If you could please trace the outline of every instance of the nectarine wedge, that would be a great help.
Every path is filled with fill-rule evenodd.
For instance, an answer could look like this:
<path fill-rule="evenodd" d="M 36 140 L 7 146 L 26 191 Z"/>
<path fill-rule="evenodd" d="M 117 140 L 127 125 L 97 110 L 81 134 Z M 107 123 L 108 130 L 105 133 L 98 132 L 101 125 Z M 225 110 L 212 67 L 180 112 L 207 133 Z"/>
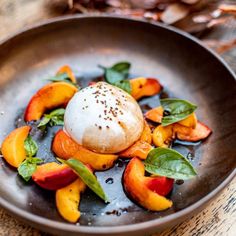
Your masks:
<path fill-rule="evenodd" d="M 154 122 L 161 123 L 161 122 L 163 115 L 164 110 L 163 110 L 162 106 L 159 106 L 150 110 L 145 113 L 145 117 L 150 120 Z"/>
<path fill-rule="evenodd" d="M 174 138 L 173 133 L 173 129 L 172 125 L 166 126 L 165 127 L 161 125 L 160 125 L 156 127 L 153 132 L 153 143 L 158 147 L 168 147 L 173 138 Z"/>
<path fill-rule="evenodd" d="M 132 145 L 132 146 L 125 150 L 119 153 L 119 156 L 126 158 L 138 157 L 139 158 L 143 160 L 146 159 L 148 154 L 152 148 L 152 146 L 148 143 L 144 141 L 140 140 L 136 142 Z"/>
<path fill-rule="evenodd" d="M 54 82 L 56 83 L 51 83 L 46 85 L 39 90 L 31 99 L 26 109 L 24 118 L 26 122 L 27 121 L 37 120 L 41 118 L 45 111 L 50 110 L 57 107 L 63 106 L 69 102 L 69 101 L 77 91 L 76 87 L 68 83 L 64 82 Z"/>
<path fill-rule="evenodd" d="M 63 66 L 57 71 L 57 75 L 64 73 L 66 73 L 71 81 L 72 83 L 76 83 L 76 79 L 74 74 L 71 68 L 69 67 L 71 66 L 65 65 Z"/>
<path fill-rule="evenodd" d="M 78 144 L 71 138 L 61 129 L 56 133 L 52 143 L 52 151 L 59 157 L 63 159 L 68 159 L 74 156 L 74 154 L 78 151 L 79 147 L 79 144 Z"/>
<path fill-rule="evenodd" d="M 152 135 L 151 130 L 147 122 L 145 120 L 144 122 L 144 126 L 143 131 L 139 140 L 146 142 L 150 144 L 152 143 Z"/>
<path fill-rule="evenodd" d="M 192 114 L 188 116 L 188 117 L 183 120 L 182 120 L 177 123 L 183 126 L 189 127 L 190 128 L 194 128 L 192 129 L 196 128 L 197 122 L 197 118 L 195 113 L 192 113 Z"/>
<path fill-rule="evenodd" d="M 49 163 L 43 164 L 39 166 L 38 165 L 36 171 L 33 173 L 32 178 L 34 181 L 36 183 L 41 187 L 48 190 L 56 190 L 62 188 L 66 186 L 72 182 L 78 177 L 73 171 L 73 170 L 66 165 L 62 164 L 62 165 L 56 163 L 56 162 L 53 162 Z"/>
<path fill-rule="evenodd" d="M 79 206 L 80 198 L 80 194 L 85 190 L 86 186 L 80 178 L 79 178 L 69 185 L 56 191 L 56 203 L 57 209 L 62 217 L 66 220 L 72 223 L 75 223 L 80 217 L 80 212 L 78 208 Z"/>
<path fill-rule="evenodd" d="M 152 78 L 148 78 L 140 77 L 138 78 L 132 79 L 130 80 L 131 88 L 131 95 L 137 100 L 145 96 L 152 96 L 159 93 L 161 91 L 162 87 L 158 81 L 158 80 Z"/>
<path fill-rule="evenodd" d="M 190 128 L 183 126 L 179 124 L 174 124 L 174 131 L 176 134 L 177 138 L 181 140 L 186 141 L 194 142 L 202 140 L 207 138 L 211 133 L 212 132 L 210 128 L 204 124 L 198 121 L 195 129 Z"/>
<path fill-rule="evenodd" d="M 26 152 L 24 146 L 24 142 L 28 135 L 31 128 L 30 126 L 23 126 L 12 131 L 5 139 L 2 144 L 1 149 L 4 159 L 12 166 L 18 168 L 22 162 L 26 157 Z"/>
<path fill-rule="evenodd" d="M 67 135 L 64 131 L 61 130 L 57 132 L 55 137 L 53 141 L 52 148 L 53 152 L 59 157 L 65 159 L 74 158 L 80 160 L 83 164 L 87 164 L 91 166 L 93 170 L 105 170 L 111 168 L 118 157 L 118 155 L 110 154 L 100 154 L 89 150 L 78 144 Z"/>
<path fill-rule="evenodd" d="M 144 164 L 137 158 L 133 158 L 129 163 L 126 168 L 124 173 L 123 184 L 124 182 L 124 187 L 129 196 L 138 203 L 145 208 L 152 211 L 160 211 L 165 210 L 171 207 L 172 205 L 172 201 L 171 201 L 157 193 L 158 192 L 157 190 L 153 191 L 150 187 L 148 183 L 149 180 L 150 182 L 150 177 L 146 177 L 144 176 L 145 172 Z"/>

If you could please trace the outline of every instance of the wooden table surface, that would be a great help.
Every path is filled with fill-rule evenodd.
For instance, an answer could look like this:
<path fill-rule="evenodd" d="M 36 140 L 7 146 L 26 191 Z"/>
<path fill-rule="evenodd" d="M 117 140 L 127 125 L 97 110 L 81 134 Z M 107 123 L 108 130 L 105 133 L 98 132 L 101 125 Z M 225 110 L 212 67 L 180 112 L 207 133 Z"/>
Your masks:
<path fill-rule="evenodd" d="M 209 236 L 213 235 L 216 236 L 220 235 L 227 236 L 231 236 L 236 235 L 236 177 L 224 190 L 222 193 L 201 212 L 190 219 L 177 226 L 163 232 L 160 236 Z M 25 26 L 31 25 L 40 21 L 57 16 L 59 14 L 49 10 L 47 7 L 47 1 L 39 0 L 0 0 L 0 40 L 1 40 Z M 4 210 L 0 208 L 0 236 L 4 235 L 13 236 L 48 235 L 21 222 L 8 215 Z M 206 39 L 216 39 L 231 40 L 236 38 L 236 21 L 228 27 L 220 27 L 205 36 Z M 222 55 L 236 73 L 236 50 L 234 49 Z"/>

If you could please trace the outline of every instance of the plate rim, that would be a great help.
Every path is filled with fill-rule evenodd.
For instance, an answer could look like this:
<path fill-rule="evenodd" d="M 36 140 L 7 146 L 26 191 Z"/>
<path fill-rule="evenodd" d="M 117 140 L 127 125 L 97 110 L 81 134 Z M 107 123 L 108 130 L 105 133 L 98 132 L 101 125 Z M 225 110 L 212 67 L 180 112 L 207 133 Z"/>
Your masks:
<path fill-rule="evenodd" d="M 66 222 L 60 222 L 42 217 L 19 208 L 8 202 L 0 196 L 0 206 L 10 213 L 19 218 L 38 225 L 57 230 L 70 232 L 73 233 L 101 234 L 124 233 L 147 229 L 164 225 L 170 223 L 179 218 L 183 218 L 191 214 L 211 200 L 225 188 L 232 180 L 236 175 L 236 167 L 234 169 L 226 178 L 226 179 L 204 197 L 184 209 L 161 218 L 151 220 L 144 222 L 127 225 L 111 226 L 88 226 L 71 224 Z M 234 80 L 236 80 L 236 75 L 223 58 L 192 35 L 174 27 L 158 22 L 152 22 L 145 20 L 110 14 L 83 14 L 79 15 L 60 16 L 41 21 L 37 23 L 19 30 L 0 40 L 0 48 L 9 41 L 31 30 L 53 24 L 77 19 L 92 18 L 100 18 L 117 19 L 136 22 L 140 22 L 153 25 L 173 32 L 192 41 L 205 50 L 218 60 L 229 72 Z"/>

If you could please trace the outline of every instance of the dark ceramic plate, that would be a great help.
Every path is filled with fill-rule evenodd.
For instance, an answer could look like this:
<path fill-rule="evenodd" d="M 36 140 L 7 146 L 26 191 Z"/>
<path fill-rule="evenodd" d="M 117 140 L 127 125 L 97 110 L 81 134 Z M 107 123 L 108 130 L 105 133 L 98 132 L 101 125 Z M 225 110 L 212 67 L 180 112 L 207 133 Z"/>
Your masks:
<path fill-rule="evenodd" d="M 80 207 L 82 214 L 79 224 L 75 225 L 64 222 L 57 212 L 54 201 L 54 193 L 43 190 L 32 183 L 26 184 L 19 178 L 14 170 L 1 159 L 0 178 L 0 204 L 12 214 L 34 226 L 46 231 L 64 234 L 64 233 L 90 235 L 141 235 L 159 231 L 178 223 L 198 211 L 211 199 L 225 187 L 235 175 L 236 131 L 235 121 L 236 115 L 236 92 L 235 79 L 233 73 L 221 59 L 203 46 L 191 36 L 172 28 L 157 24 L 151 24 L 139 21 L 107 16 L 97 17 L 82 17 L 78 16 L 57 19 L 19 33 L 2 43 L 0 48 L 0 142 L 14 127 L 22 124 L 21 118 L 22 112 L 30 98 L 43 84 L 47 83 L 44 79 L 54 74 L 61 65 L 68 64 L 72 66 L 82 86 L 88 85 L 88 81 L 100 76 L 102 72 L 96 65 L 109 65 L 121 60 L 126 60 L 132 62 L 132 76 L 140 75 L 158 78 L 167 90 L 161 96 L 171 96 L 190 100 L 198 105 L 197 115 L 199 119 L 213 129 L 213 134 L 201 144 L 185 145 L 175 143 L 174 148 L 190 158 L 199 173 L 197 178 L 187 181 L 181 185 L 176 185 L 170 197 L 175 205 L 165 212 L 155 213 L 144 210 L 129 200 L 123 191 L 121 180 L 125 164 L 121 162 L 116 163 L 115 167 L 107 171 L 96 174 L 112 203 L 106 205 L 88 190 L 84 193 Z M 51 161 L 53 157 L 50 153 L 50 142 L 56 130 L 52 128 L 44 140 L 36 131 L 33 136 L 42 144 L 38 156 Z M 159 102 L 155 97 L 150 99 L 145 99 L 140 102 L 144 110 L 147 106 L 156 106 Z M 113 178 L 113 183 L 105 182 L 109 177 Z"/>

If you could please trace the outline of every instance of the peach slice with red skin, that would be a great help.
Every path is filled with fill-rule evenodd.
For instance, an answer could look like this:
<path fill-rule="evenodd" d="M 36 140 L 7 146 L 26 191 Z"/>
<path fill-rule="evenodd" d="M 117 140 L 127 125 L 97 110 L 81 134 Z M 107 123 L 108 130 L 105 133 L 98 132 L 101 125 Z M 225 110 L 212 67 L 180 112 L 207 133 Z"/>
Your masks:
<path fill-rule="evenodd" d="M 180 123 L 180 125 L 188 127 L 193 129 L 196 128 L 197 124 L 197 118 L 195 113 L 190 114 L 187 118 L 186 118 L 178 122 L 179 125 Z"/>
<path fill-rule="evenodd" d="M 26 152 L 24 146 L 24 142 L 28 135 L 30 131 L 31 127 L 29 126 L 23 126 L 21 127 L 16 129 L 11 132 L 4 140 L 2 144 L 1 149 L 4 159 L 12 166 L 18 168 L 22 162 L 26 157 Z"/>
<path fill-rule="evenodd" d="M 157 178 L 156 183 L 161 185 L 167 182 L 163 181 L 164 182 L 158 181 L 159 177 L 145 177 L 145 171 L 144 164 L 137 158 L 133 158 L 129 163 L 126 168 L 124 174 L 123 181 L 124 187 L 129 196 L 143 207 L 146 209 L 153 211 L 160 211 L 168 209 L 172 206 L 172 202 L 163 196 L 157 193 L 160 192 L 165 194 L 171 190 L 170 187 L 170 183 L 166 184 L 166 190 L 164 185 L 159 187 L 162 190 L 158 190 L 158 185 L 154 186 L 153 178 Z"/>
<path fill-rule="evenodd" d="M 57 209 L 61 216 L 66 220 L 72 223 L 75 223 L 80 217 L 80 212 L 78 208 L 80 200 L 80 196 L 82 192 L 84 192 L 86 186 L 83 181 L 79 178 L 69 185 L 56 191 L 56 197 L 55 195 Z"/>
<path fill-rule="evenodd" d="M 50 110 L 61 106 L 65 106 L 77 91 L 76 87 L 68 83 L 64 82 L 54 82 L 56 83 L 51 83 L 46 85 L 43 87 L 38 91 L 36 93 L 31 99 L 26 109 L 24 117 L 25 121 L 29 121 L 36 120 L 40 119 L 44 113 L 48 110 Z"/>
<path fill-rule="evenodd" d="M 59 157 L 65 159 L 74 158 L 80 160 L 82 163 L 87 164 L 93 168 L 91 169 L 98 170 L 103 170 L 111 168 L 118 157 L 118 155 L 110 154 L 100 154 L 89 150 L 78 144 L 71 138 L 62 130 L 59 130 L 56 134 L 53 141 L 52 145 L 52 149 L 55 154 Z"/>
<path fill-rule="evenodd" d="M 145 96 L 152 96 L 159 93 L 161 91 L 162 87 L 158 81 L 157 79 L 151 78 L 138 77 L 130 80 L 131 88 L 131 95 L 137 100 Z"/>
<path fill-rule="evenodd" d="M 139 140 L 144 141 L 150 144 L 152 143 L 152 133 L 150 128 L 147 122 L 144 120 L 144 126 L 143 131 Z"/>
<path fill-rule="evenodd" d="M 176 137 L 180 140 L 194 142 L 202 140 L 207 138 L 212 132 L 210 128 L 204 124 L 198 121 L 196 126 L 194 129 L 183 126 L 179 124 L 174 124 L 174 132 L 176 133 Z"/>
<path fill-rule="evenodd" d="M 61 67 L 60 68 L 57 72 L 57 75 L 64 73 L 66 73 L 71 81 L 71 82 L 76 83 L 76 79 L 74 74 L 71 68 L 69 67 L 71 66 L 65 65 Z"/>
<path fill-rule="evenodd" d="M 73 171 L 73 170 L 66 165 L 64 164 L 60 165 L 55 162 L 54 162 L 43 164 L 39 166 L 38 165 L 36 171 L 33 173 L 32 178 L 36 184 L 37 184 L 41 187 L 48 190 L 56 190 L 62 188 L 66 186 L 72 182 L 78 177 Z"/>

